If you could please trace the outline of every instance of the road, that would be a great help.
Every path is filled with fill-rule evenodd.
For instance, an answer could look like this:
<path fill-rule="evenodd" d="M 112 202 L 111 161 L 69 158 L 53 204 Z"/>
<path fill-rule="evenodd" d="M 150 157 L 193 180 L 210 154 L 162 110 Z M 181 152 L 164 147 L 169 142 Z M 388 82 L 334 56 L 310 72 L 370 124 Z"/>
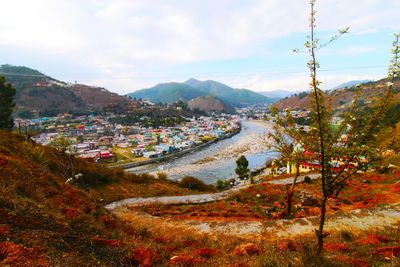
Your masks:
<path fill-rule="evenodd" d="M 105 208 L 111 211 L 121 207 L 130 206 L 138 206 L 149 205 L 158 203 L 163 204 L 194 204 L 210 202 L 227 198 L 234 193 L 251 185 L 252 184 L 248 184 L 240 186 L 221 192 L 217 193 L 199 194 L 194 195 L 172 196 L 157 197 L 139 198 L 131 198 L 113 202 L 105 206 Z M 268 183 L 278 185 L 283 185 L 292 184 L 294 177 L 289 177 L 291 178 L 280 179 L 268 181 Z M 305 177 L 308 176 L 312 179 L 316 179 L 320 177 L 320 174 L 306 174 L 298 177 L 297 183 L 303 182 Z"/>

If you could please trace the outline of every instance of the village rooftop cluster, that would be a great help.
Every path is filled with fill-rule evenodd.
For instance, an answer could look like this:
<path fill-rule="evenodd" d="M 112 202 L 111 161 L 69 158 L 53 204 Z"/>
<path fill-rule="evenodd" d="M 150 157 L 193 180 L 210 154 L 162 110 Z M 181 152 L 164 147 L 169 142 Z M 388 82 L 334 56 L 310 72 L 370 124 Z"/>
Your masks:
<path fill-rule="evenodd" d="M 31 138 L 36 142 L 45 145 L 50 145 L 57 146 L 64 145 L 67 152 L 71 153 L 79 157 L 88 159 L 95 162 L 115 162 L 121 159 L 146 160 L 153 158 L 158 158 L 176 152 L 192 148 L 217 139 L 221 139 L 231 134 L 240 130 L 240 118 L 235 115 L 217 115 L 209 117 L 202 116 L 197 118 L 185 118 L 184 122 L 173 127 L 141 127 L 139 124 L 128 126 L 109 122 L 113 116 L 82 116 L 74 117 L 67 114 L 54 117 L 46 117 L 29 120 L 21 120 L 17 122 L 20 124 L 36 130 L 38 134 Z"/>

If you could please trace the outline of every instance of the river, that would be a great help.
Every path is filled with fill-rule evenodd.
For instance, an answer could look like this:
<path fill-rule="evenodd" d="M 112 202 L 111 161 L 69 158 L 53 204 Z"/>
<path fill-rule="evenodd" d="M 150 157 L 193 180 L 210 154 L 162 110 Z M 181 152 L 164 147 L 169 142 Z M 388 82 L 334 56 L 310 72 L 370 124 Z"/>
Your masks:
<path fill-rule="evenodd" d="M 266 122 L 246 120 L 242 122 L 242 129 L 240 133 L 228 139 L 225 139 L 204 149 L 187 154 L 180 158 L 172 159 L 169 161 L 127 169 L 128 172 L 139 173 L 152 173 L 163 172 L 167 174 L 169 178 L 177 180 L 187 175 L 194 176 L 209 184 L 214 183 L 219 179 L 228 179 L 236 176 L 234 171 L 236 166 L 236 160 L 241 155 L 245 155 L 249 162 L 249 169 L 261 168 L 268 160 L 276 157 L 276 153 L 268 151 L 268 146 L 264 136 L 272 129 L 271 123 Z"/>

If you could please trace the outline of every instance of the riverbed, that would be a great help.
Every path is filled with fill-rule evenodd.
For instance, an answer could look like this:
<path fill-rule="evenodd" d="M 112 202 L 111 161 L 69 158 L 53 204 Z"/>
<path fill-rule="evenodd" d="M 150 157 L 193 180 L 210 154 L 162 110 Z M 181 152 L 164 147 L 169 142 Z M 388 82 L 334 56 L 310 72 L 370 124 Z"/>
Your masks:
<path fill-rule="evenodd" d="M 268 122 L 247 120 L 242 122 L 242 129 L 240 133 L 228 139 L 223 140 L 202 150 L 190 153 L 180 158 L 173 159 L 162 163 L 148 165 L 127 169 L 128 172 L 139 173 L 148 173 L 155 174 L 158 172 L 163 172 L 167 174 L 169 179 L 173 179 L 178 180 L 187 175 L 194 176 L 202 180 L 207 183 L 214 183 L 219 179 L 228 179 L 236 176 L 234 171 L 236 166 L 236 161 L 241 155 L 245 155 L 249 162 L 249 168 L 254 169 L 259 168 L 265 165 L 266 161 L 276 157 L 276 153 L 268 151 L 268 143 L 265 137 L 272 129 L 272 124 Z"/>

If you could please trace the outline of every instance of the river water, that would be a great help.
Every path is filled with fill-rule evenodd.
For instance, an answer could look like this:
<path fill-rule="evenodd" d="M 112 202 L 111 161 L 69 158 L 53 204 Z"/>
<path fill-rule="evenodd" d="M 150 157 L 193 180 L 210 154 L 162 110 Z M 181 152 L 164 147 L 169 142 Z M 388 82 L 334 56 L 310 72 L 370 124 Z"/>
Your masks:
<path fill-rule="evenodd" d="M 156 164 L 147 165 L 133 168 L 127 170 L 128 172 L 139 173 L 148 173 L 165 172 L 170 179 L 178 180 L 187 175 L 196 177 L 207 183 L 214 183 L 219 179 L 227 179 L 235 177 L 236 160 L 241 155 L 245 155 L 249 162 L 249 168 L 254 169 L 259 168 L 265 165 L 266 161 L 276 157 L 276 153 L 269 151 L 264 137 L 271 129 L 271 124 L 265 122 L 247 121 L 242 121 L 242 129 L 240 133 L 228 139 L 225 139 L 204 149 L 187 154 L 180 158 L 172 159 L 168 161 Z"/>

